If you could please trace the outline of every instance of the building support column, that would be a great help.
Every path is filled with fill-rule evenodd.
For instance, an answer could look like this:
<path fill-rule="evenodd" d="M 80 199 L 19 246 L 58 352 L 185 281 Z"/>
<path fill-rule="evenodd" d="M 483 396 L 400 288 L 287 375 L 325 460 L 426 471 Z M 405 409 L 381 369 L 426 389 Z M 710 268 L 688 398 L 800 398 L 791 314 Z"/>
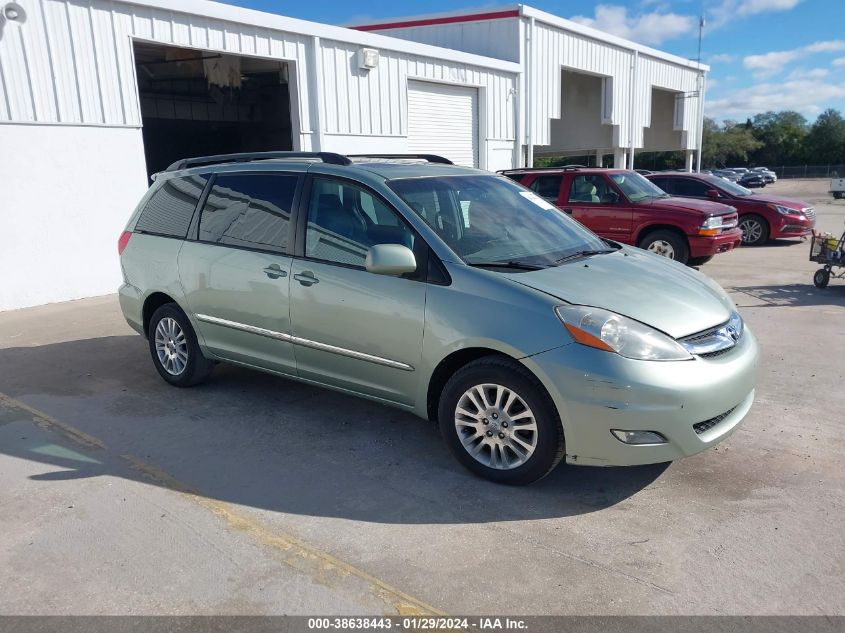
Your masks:
<path fill-rule="evenodd" d="M 603 163 L 603 156 L 604 158 L 603 150 L 596 150 L 595 159 L 595 165 L 597 168 L 601 168 L 604 166 Z"/>
<path fill-rule="evenodd" d="M 626 158 L 626 151 L 622 148 L 614 148 L 614 158 L 613 167 L 617 169 L 623 169 L 627 166 L 625 164 Z"/>
<path fill-rule="evenodd" d="M 693 172 L 694 168 L 694 164 L 695 152 L 692 150 L 685 150 L 685 170 L 688 172 Z"/>
<path fill-rule="evenodd" d="M 635 149 L 632 145 L 628 154 L 627 159 L 627 169 L 631 170 L 635 169 L 634 168 Z"/>

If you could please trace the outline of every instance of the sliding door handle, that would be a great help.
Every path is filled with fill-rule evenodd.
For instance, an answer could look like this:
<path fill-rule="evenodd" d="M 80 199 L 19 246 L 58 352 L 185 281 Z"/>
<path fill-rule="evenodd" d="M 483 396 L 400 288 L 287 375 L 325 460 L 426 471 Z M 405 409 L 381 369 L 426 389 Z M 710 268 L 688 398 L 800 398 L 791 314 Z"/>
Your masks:
<path fill-rule="evenodd" d="M 276 264 L 273 264 L 263 269 L 263 272 L 271 279 L 276 279 L 287 276 L 287 271 L 282 270 L 280 266 Z"/>
<path fill-rule="evenodd" d="M 292 277 L 302 285 L 307 287 L 315 284 L 319 282 L 313 272 L 309 271 L 305 271 L 294 275 Z"/>

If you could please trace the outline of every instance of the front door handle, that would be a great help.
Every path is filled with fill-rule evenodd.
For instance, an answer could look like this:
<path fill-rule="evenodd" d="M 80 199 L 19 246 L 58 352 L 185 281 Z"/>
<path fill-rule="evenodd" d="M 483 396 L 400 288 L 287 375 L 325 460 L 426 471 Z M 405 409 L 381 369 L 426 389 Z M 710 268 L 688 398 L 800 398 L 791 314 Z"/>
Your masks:
<path fill-rule="evenodd" d="M 301 285 L 306 286 L 310 286 L 319 282 L 313 272 L 309 271 L 305 271 L 302 273 L 294 274 L 293 278 L 298 281 Z"/>
<path fill-rule="evenodd" d="M 570 208 L 565 208 L 563 209 L 564 213 L 569 214 L 571 215 L 573 212 L 574 211 Z"/>
<path fill-rule="evenodd" d="M 263 269 L 263 272 L 271 279 L 276 279 L 287 276 L 287 272 L 283 270 L 277 264 L 273 264 Z"/>

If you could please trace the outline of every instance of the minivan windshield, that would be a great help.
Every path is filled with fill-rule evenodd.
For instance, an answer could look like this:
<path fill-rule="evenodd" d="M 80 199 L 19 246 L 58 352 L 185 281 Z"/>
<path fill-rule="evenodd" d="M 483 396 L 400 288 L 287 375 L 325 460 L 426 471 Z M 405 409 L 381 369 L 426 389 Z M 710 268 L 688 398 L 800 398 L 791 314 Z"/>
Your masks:
<path fill-rule="evenodd" d="M 610 177 L 619 188 L 623 192 L 630 202 L 638 202 L 643 200 L 656 198 L 669 197 L 669 195 L 638 173 L 633 171 L 611 173 Z"/>
<path fill-rule="evenodd" d="M 603 240 L 533 192 L 504 177 L 489 175 L 472 175 L 396 179 L 387 183 L 406 203 L 423 220 L 468 264 L 524 268 L 552 266 L 580 254 L 593 254 L 612 250 Z"/>

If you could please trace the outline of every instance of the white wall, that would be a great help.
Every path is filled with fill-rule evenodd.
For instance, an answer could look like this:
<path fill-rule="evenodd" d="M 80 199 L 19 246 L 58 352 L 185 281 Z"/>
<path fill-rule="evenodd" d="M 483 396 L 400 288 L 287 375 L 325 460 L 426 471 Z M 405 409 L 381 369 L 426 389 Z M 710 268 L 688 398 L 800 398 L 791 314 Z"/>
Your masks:
<path fill-rule="evenodd" d="M 613 147 L 613 126 L 602 123 L 602 77 L 567 71 L 563 71 L 561 86 L 561 108 L 562 118 L 551 120 L 550 143 L 551 147 L 558 151 L 593 150 Z M 544 148 L 539 147 L 534 152 L 540 154 Z"/>
<path fill-rule="evenodd" d="M 139 128 L 41 125 L 0 125 L 0 185 L 2 189 L 0 214 L 0 311 L 115 292 L 121 281 L 117 249 L 117 240 L 133 209 L 147 188 L 141 133 Z"/>

